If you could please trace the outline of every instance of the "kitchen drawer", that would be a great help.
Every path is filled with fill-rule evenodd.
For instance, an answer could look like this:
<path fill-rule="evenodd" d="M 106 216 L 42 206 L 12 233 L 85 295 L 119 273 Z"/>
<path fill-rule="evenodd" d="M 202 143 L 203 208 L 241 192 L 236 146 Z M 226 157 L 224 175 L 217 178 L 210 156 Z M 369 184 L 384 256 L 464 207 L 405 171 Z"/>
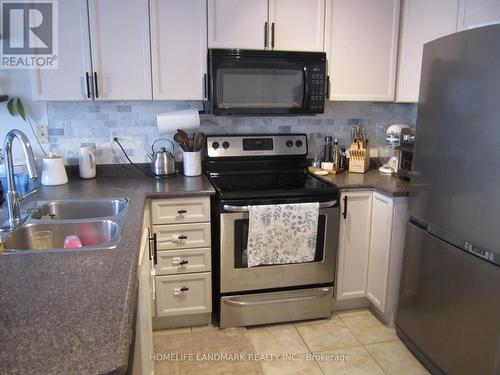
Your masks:
<path fill-rule="evenodd" d="M 179 198 L 160 200 L 155 199 L 151 201 L 151 206 L 152 224 L 176 224 L 183 223 L 206 222 L 210 221 L 210 197 L 199 197 L 197 198 Z"/>
<path fill-rule="evenodd" d="M 211 247 L 211 240 L 210 223 L 197 223 L 195 224 L 163 225 L 157 225 L 153 226 L 153 231 L 157 236 L 157 240 L 158 250 L 183 249 L 205 247 Z"/>
<path fill-rule="evenodd" d="M 183 275 L 161 276 L 156 276 L 156 299 L 157 317 L 184 315 L 211 312 L 211 272 Z"/>
<path fill-rule="evenodd" d="M 197 272 L 205 272 L 211 270 L 211 252 L 210 248 L 201 248 L 197 249 L 176 250 L 162 251 L 157 251 L 157 260 L 156 275 L 179 274 Z"/>
<path fill-rule="evenodd" d="M 308 319 L 325 318 L 330 316 L 333 306 L 333 287 L 321 287 L 313 288 L 274 292 L 267 292 L 252 294 L 225 296 L 220 299 L 220 328 L 255 325 Z"/>

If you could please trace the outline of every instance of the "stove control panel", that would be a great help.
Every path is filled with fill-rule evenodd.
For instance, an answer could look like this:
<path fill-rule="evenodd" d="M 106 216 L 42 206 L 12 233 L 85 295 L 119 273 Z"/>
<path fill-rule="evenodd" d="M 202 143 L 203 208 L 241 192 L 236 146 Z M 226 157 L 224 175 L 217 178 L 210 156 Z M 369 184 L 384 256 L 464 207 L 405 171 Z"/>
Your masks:
<path fill-rule="evenodd" d="M 291 155 L 306 156 L 308 151 L 307 148 L 307 136 L 304 134 L 293 134 L 263 135 L 258 134 L 254 135 L 216 135 L 207 137 L 207 154 L 209 158 L 228 157 L 263 156 L 284 156 Z"/>

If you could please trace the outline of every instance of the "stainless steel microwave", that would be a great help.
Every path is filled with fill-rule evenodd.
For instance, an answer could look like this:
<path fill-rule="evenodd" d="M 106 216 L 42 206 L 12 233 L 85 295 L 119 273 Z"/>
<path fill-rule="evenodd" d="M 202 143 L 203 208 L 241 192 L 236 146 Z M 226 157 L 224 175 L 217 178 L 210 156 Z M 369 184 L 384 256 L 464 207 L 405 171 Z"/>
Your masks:
<path fill-rule="evenodd" d="M 209 49 L 208 57 L 209 73 L 209 111 L 214 114 L 246 114 L 250 115 L 305 114 L 316 114 L 324 112 L 325 99 L 328 87 L 326 54 L 321 52 L 297 52 L 230 49 Z"/>

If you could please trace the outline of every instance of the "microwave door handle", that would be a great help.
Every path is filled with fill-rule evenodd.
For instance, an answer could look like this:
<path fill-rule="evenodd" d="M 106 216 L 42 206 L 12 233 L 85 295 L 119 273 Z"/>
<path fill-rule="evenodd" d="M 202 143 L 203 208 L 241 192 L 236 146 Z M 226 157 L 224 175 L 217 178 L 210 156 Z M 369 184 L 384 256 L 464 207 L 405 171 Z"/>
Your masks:
<path fill-rule="evenodd" d="M 303 67 L 304 75 L 304 92 L 303 105 L 303 109 L 305 109 L 306 108 L 307 100 L 309 92 L 308 81 L 308 76 L 307 67 L 305 66 Z"/>

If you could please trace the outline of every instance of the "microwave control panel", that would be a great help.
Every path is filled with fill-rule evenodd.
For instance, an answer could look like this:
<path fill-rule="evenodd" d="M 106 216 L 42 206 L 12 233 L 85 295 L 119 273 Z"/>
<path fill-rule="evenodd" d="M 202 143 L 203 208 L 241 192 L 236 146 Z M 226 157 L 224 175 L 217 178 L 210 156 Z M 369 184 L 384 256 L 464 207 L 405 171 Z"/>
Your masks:
<path fill-rule="evenodd" d="M 309 96 L 309 106 L 310 112 L 315 113 L 323 113 L 324 110 L 325 98 L 326 81 L 324 65 L 311 65 L 307 67 L 308 71 L 308 82 L 310 91 Z"/>

